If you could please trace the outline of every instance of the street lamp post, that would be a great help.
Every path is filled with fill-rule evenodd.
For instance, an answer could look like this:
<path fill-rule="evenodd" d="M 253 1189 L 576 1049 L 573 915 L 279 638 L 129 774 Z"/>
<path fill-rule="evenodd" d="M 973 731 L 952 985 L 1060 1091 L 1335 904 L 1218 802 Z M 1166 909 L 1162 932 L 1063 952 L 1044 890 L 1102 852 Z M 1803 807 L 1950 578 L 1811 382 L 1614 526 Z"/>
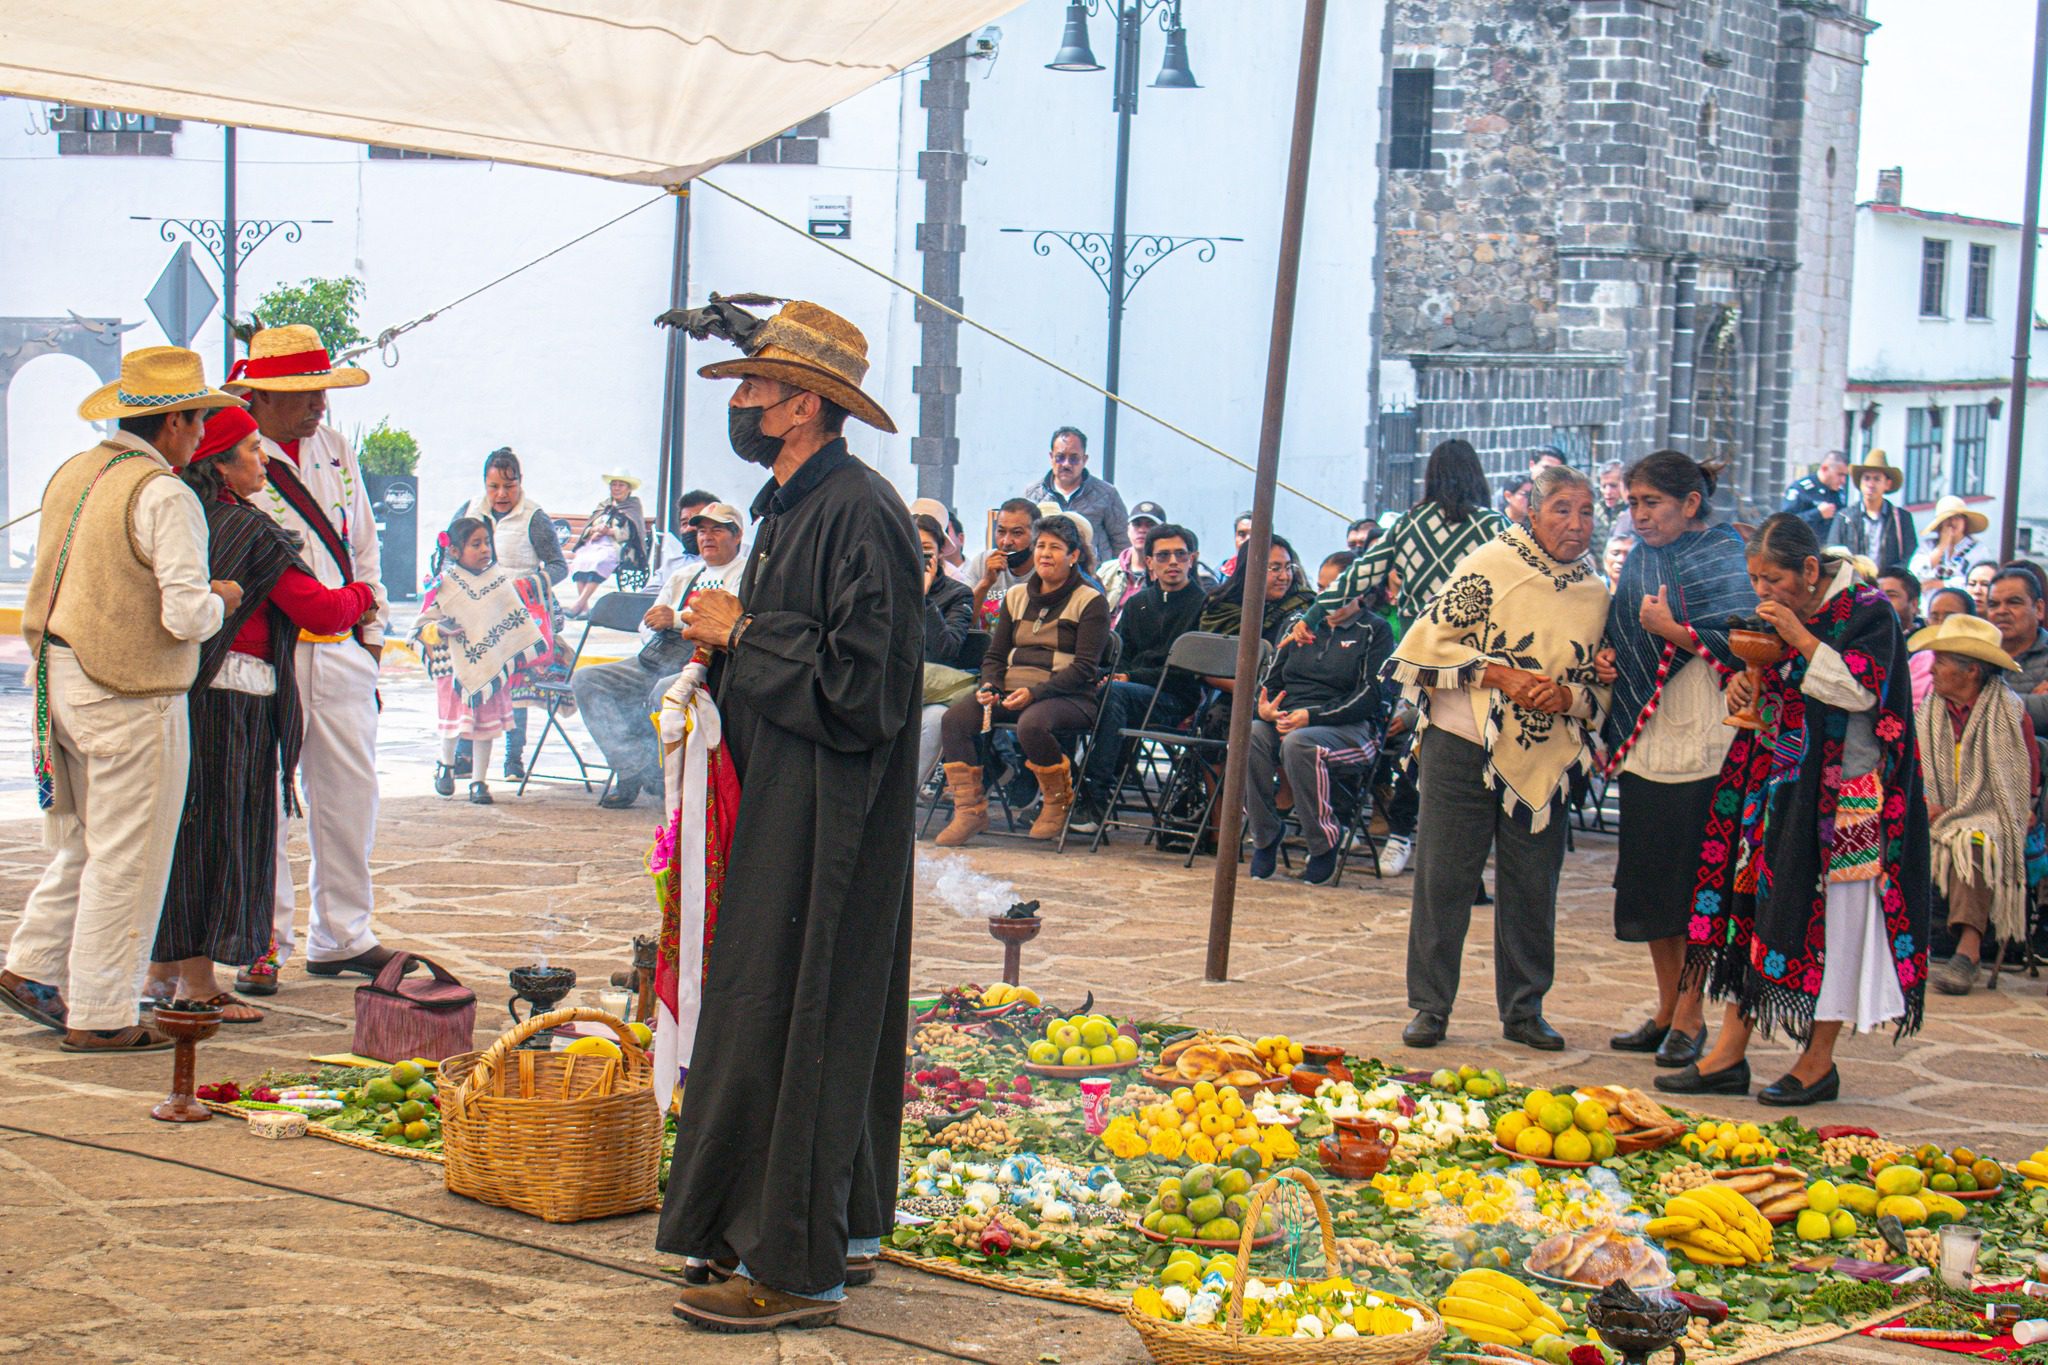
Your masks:
<path fill-rule="evenodd" d="M 1157 14 L 1166 37 L 1165 55 L 1153 88 L 1178 89 L 1200 88 L 1189 70 L 1186 32 L 1181 21 L 1181 0 L 1069 0 L 1060 50 L 1047 68 L 1065 72 L 1095 72 L 1103 69 L 1093 56 L 1086 20 L 1106 5 L 1116 19 L 1116 44 L 1111 107 L 1118 117 L 1109 275 L 1116 286 L 1108 289 L 1107 355 L 1104 386 L 1112 396 L 1106 398 L 1101 445 L 1103 479 L 1114 483 L 1120 359 L 1125 292 L 1121 286 L 1127 249 L 1126 229 L 1131 128 L 1138 101 L 1138 67 L 1143 29 L 1148 19 Z"/>

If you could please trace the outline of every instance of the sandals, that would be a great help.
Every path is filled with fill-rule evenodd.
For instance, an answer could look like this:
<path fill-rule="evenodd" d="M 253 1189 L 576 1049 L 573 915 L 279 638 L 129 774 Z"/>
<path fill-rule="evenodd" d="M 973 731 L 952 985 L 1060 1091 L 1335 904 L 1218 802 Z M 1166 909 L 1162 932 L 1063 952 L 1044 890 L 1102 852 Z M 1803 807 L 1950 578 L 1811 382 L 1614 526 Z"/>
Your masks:
<path fill-rule="evenodd" d="M 61 1032 L 66 1029 L 66 1008 L 56 988 L 21 977 L 13 987 L 0 981 L 0 1004 L 32 1022 L 48 1029 Z"/>
<path fill-rule="evenodd" d="M 147 1028 L 137 1025 L 115 1030 L 83 1030 L 91 1042 L 76 1042 L 69 1033 L 59 1045 L 62 1051 L 81 1054 L 100 1053 L 141 1053 L 168 1050 L 175 1046 L 172 1039 L 157 1034 Z"/>
<path fill-rule="evenodd" d="M 265 1016 L 263 1011 L 245 1001 L 239 1000 L 232 992 L 223 991 L 203 1002 L 206 1007 L 218 1008 L 223 1011 L 222 1023 L 226 1025 L 252 1024 L 262 1022 Z M 248 1012 L 240 1016 L 233 1014 L 236 1009 Z"/>

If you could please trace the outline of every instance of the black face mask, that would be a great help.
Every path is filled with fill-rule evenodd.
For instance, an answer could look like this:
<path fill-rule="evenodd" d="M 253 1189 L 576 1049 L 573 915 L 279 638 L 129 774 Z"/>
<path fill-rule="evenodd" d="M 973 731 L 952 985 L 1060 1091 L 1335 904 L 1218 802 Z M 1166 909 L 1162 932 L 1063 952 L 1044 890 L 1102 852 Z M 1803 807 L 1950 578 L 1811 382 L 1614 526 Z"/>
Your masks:
<path fill-rule="evenodd" d="M 1033 548 L 1028 547 L 1006 553 L 1006 564 L 1011 573 L 1016 574 L 1024 572 L 1031 564 L 1033 560 Z"/>
<path fill-rule="evenodd" d="M 732 448 L 741 458 L 764 467 L 772 468 L 784 445 L 784 438 L 764 433 L 761 428 L 762 418 L 768 412 L 800 395 L 793 393 L 780 402 L 762 407 L 728 407 L 729 439 Z"/>
<path fill-rule="evenodd" d="M 693 528 L 682 533 L 680 537 L 683 551 L 686 555 L 696 556 L 700 554 L 698 539 L 698 532 Z"/>

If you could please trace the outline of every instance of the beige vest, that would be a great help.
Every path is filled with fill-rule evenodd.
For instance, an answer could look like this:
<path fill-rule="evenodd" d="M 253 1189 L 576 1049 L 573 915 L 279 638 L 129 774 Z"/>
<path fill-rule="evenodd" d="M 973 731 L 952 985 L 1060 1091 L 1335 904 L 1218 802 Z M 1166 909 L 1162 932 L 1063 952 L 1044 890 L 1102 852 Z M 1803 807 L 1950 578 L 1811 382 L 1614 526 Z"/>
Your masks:
<path fill-rule="evenodd" d="M 23 617 L 23 633 L 32 656 L 40 649 L 46 631 L 68 642 L 88 678 L 111 691 L 130 696 L 170 695 L 189 691 L 198 671 L 199 643 L 179 640 L 162 625 L 161 592 L 153 567 L 137 543 L 134 525 L 135 502 L 149 478 L 175 476 L 144 452 L 122 462 L 92 481 L 125 448 L 107 442 L 66 461 L 49 483 L 43 496 L 36 556 Z M 89 486 L 93 488 L 78 519 L 54 614 L 48 610 L 51 586 L 74 512 Z"/>

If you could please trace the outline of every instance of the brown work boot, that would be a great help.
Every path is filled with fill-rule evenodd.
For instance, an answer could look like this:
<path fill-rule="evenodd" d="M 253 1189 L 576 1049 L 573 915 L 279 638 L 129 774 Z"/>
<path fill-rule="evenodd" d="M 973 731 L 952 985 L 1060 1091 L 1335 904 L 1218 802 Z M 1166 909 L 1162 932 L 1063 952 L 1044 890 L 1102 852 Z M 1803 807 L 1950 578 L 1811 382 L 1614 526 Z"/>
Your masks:
<path fill-rule="evenodd" d="M 747 1333 L 769 1331 L 784 1327 L 805 1329 L 829 1326 L 836 1321 L 841 1303 L 808 1298 L 786 1293 L 738 1275 L 722 1282 L 700 1287 L 684 1287 L 672 1310 L 677 1317 L 699 1329 L 724 1333 Z"/>
<path fill-rule="evenodd" d="M 1039 812 L 1029 831 L 1029 837 L 1041 840 L 1056 839 L 1062 833 L 1074 798 L 1069 761 L 1063 755 L 1056 765 L 1042 767 L 1027 760 L 1027 767 L 1037 777 L 1041 795 Z"/>
<path fill-rule="evenodd" d="M 979 765 L 972 763 L 946 762 L 943 766 L 953 807 L 952 818 L 934 839 L 938 846 L 951 847 L 963 844 L 988 828 L 988 802 Z"/>

